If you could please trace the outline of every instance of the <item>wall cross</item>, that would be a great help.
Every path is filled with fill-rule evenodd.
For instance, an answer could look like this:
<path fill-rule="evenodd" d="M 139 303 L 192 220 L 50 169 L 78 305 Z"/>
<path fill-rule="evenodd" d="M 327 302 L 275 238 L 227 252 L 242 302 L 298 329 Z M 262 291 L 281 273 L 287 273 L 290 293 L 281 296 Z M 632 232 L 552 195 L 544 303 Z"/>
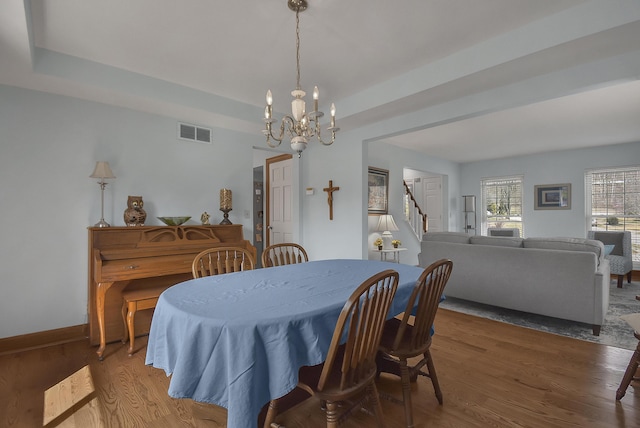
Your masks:
<path fill-rule="evenodd" d="M 333 220 L 333 192 L 337 191 L 341 188 L 339 187 L 334 187 L 333 184 L 332 180 L 329 180 L 329 187 L 323 189 L 323 191 L 327 192 L 328 193 L 329 215 L 330 220 Z"/>

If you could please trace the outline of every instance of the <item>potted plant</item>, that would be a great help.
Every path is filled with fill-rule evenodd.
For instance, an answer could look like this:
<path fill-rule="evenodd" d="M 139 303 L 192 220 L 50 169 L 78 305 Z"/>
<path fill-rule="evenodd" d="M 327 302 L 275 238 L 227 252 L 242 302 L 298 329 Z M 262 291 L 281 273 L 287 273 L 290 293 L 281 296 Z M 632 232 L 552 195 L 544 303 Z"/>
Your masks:
<path fill-rule="evenodd" d="M 377 246 L 378 248 L 378 250 L 382 250 L 383 246 L 383 242 L 382 238 L 378 237 L 374 242 L 374 246 Z"/>
<path fill-rule="evenodd" d="M 394 248 L 398 248 L 399 245 L 401 245 L 401 241 L 399 240 L 392 240 L 391 242 Z"/>

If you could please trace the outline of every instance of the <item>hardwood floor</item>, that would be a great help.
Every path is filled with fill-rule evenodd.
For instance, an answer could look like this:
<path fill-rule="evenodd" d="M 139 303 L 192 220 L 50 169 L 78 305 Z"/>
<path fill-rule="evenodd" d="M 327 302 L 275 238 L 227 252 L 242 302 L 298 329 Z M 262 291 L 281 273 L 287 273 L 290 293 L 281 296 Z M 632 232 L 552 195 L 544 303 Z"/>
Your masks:
<path fill-rule="evenodd" d="M 429 379 L 420 377 L 414 387 L 414 412 L 416 427 L 640 427 L 640 384 L 632 383 L 623 399 L 616 403 L 615 393 L 631 355 L 632 351 L 552 335 L 441 309 L 438 313 L 432 352 L 444 397 L 444 405 L 438 405 Z M 144 365 L 146 338 L 140 338 L 136 343 L 137 353 L 128 358 L 126 345 L 115 343 L 107 345 L 104 362 L 97 361 L 94 348 L 82 341 L 8 355 L 0 356 L 0 427 L 42 427 L 44 391 L 84 366 L 90 366 L 105 427 L 225 427 L 226 411 L 215 406 L 170 398 L 167 394 L 169 380 L 163 371 Z M 323 426 L 323 417 L 316 403 L 305 402 L 288 415 L 288 427 Z M 402 405 L 382 399 L 386 425 L 390 428 L 402 427 L 404 421 Z M 398 379 L 383 374 L 378 383 L 379 391 L 401 396 Z M 357 414 L 344 427 L 369 427 L 374 425 L 369 416 Z"/>

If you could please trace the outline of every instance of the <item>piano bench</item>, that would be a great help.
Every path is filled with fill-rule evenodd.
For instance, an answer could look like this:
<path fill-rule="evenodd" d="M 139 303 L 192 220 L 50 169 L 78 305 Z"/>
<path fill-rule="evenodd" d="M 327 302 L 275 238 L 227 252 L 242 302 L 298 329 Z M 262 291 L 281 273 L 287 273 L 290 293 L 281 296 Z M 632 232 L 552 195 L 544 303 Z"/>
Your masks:
<path fill-rule="evenodd" d="M 158 287 L 130 290 L 125 289 L 122 293 L 123 302 L 122 309 L 122 315 L 124 326 L 124 335 L 121 343 L 126 343 L 128 334 L 129 342 L 128 355 L 132 357 L 135 338 L 134 324 L 136 311 L 155 308 L 159 297 L 162 292 L 168 288 L 167 286 L 158 286 Z"/>

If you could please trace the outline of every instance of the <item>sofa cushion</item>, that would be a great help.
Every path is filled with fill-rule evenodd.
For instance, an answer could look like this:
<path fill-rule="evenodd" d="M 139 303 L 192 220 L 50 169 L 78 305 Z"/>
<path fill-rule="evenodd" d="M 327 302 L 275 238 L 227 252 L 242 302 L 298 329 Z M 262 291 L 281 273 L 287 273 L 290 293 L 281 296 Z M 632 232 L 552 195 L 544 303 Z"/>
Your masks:
<path fill-rule="evenodd" d="M 604 246 L 602 242 L 596 240 L 592 240 L 581 238 L 556 238 L 549 237 L 545 238 L 527 238 L 523 240 L 523 248 L 550 249 L 572 251 L 581 251 L 592 252 L 596 255 L 599 265 L 604 256 Z"/>
<path fill-rule="evenodd" d="M 441 242 L 458 243 L 469 244 L 469 235 L 465 233 L 461 232 L 428 232 L 422 236 L 422 241 L 434 241 Z"/>
<path fill-rule="evenodd" d="M 471 244 L 482 245 L 500 246 L 507 247 L 514 247 L 519 248 L 523 246 L 523 239 L 519 238 L 499 236 L 473 236 L 469 239 Z"/>

